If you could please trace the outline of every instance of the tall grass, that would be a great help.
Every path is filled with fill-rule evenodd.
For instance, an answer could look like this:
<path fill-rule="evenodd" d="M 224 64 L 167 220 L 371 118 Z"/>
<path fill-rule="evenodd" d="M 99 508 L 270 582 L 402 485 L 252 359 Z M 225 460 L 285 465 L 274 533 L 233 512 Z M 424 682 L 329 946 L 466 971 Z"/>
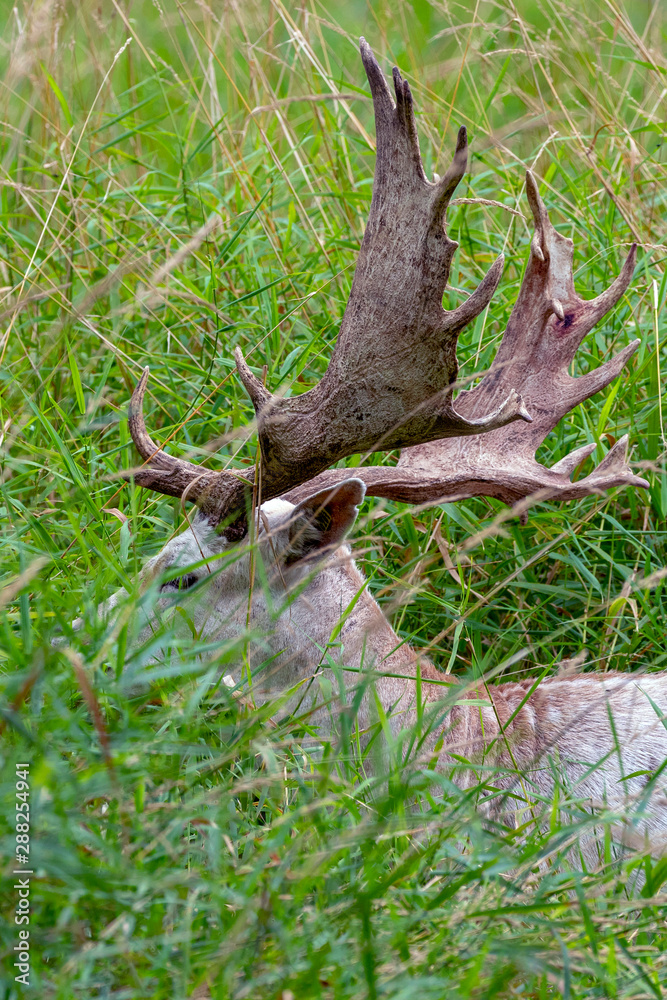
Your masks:
<path fill-rule="evenodd" d="M 250 406 L 232 372 L 236 344 L 272 387 L 302 393 L 323 374 L 342 317 L 371 195 L 374 133 L 370 98 L 355 44 L 365 34 L 386 69 L 397 62 L 413 88 L 427 174 L 443 165 L 461 123 L 471 132 L 472 164 L 449 214 L 449 231 L 460 243 L 445 304 L 456 305 L 501 249 L 508 255 L 504 278 L 490 309 L 461 338 L 462 375 L 488 367 L 517 293 L 531 233 L 522 185 L 526 165 L 535 170 L 555 225 L 574 239 L 577 288 L 593 296 L 611 281 L 633 239 L 641 244 L 635 281 L 623 301 L 586 340 L 574 366 L 583 373 L 638 335 L 642 346 L 618 381 L 561 422 L 539 454 L 549 463 L 591 440 L 597 462 L 624 432 L 652 487 L 533 508 L 527 524 L 496 521 L 502 505 L 480 500 L 415 512 L 398 504 L 368 502 L 354 540 L 372 587 L 400 635 L 455 672 L 486 671 L 505 663 L 504 676 L 557 671 L 560 662 L 587 655 L 586 670 L 665 669 L 664 586 L 635 587 L 665 563 L 665 420 L 659 389 L 665 370 L 666 8 L 657 1 L 431 3 L 426 0 L 285 6 L 278 0 L 217 4 L 162 0 L 71 5 L 35 0 L 1 11 L 0 293 L 2 546 L 3 912 L 4 997 L 180 997 L 254 998 L 661 997 L 666 988 L 665 863 L 637 854 L 615 863 L 602 833 L 599 867 L 578 865 L 570 847 L 593 820 L 566 787 L 519 831 L 481 823 L 472 794 L 409 764 L 395 747 L 389 776 L 368 777 L 362 753 L 342 742 L 311 753 L 300 720 L 270 721 L 219 686 L 220 671 L 238 664 L 243 642 L 215 651 L 193 638 L 173 667 L 153 668 L 151 690 L 138 695 L 123 679 L 140 669 L 130 619 L 108 632 L 93 611 L 184 523 L 179 504 L 120 483 L 116 473 L 135 464 L 125 416 L 127 400 L 142 366 L 151 364 L 150 424 L 172 451 L 218 469 L 255 462 Z M 14 764 L 31 762 L 32 987 L 14 982 Z M 86 639 L 70 627 L 78 614 L 87 619 Z"/>

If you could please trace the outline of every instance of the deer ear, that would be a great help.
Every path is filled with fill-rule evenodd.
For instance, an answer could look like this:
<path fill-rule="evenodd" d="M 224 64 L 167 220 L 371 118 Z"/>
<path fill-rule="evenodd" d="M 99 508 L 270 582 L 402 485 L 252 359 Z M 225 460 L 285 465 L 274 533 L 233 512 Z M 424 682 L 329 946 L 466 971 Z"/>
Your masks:
<path fill-rule="evenodd" d="M 292 513 L 289 531 L 289 548 L 286 561 L 288 564 L 327 549 L 333 549 L 342 542 L 356 520 L 359 504 L 363 501 L 366 490 L 365 484 L 359 479 L 350 478 L 332 487 L 319 491 L 298 504 Z"/>

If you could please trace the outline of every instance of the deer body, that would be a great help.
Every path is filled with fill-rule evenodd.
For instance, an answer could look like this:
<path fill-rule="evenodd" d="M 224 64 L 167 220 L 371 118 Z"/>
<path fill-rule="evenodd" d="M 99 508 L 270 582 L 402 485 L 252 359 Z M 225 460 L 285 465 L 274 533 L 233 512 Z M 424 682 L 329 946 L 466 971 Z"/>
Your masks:
<path fill-rule="evenodd" d="M 501 804 L 504 818 L 535 798 L 551 802 L 555 777 L 584 805 L 635 814 L 636 830 L 623 829 L 624 842 L 648 840 L 654 846 L 667 836 L 667 794 L 659 776 L 667 754 L 667 679 L 666 675 L 590 674 L 543 680 L 533 692 L 534 678 L 494 685 L 477 682 L 466 685 L 442 673 L 398 638 L 370 593 L 344 539 L 365 490 L 361 481 L 348 480 L 333 494 L 322 493 L 297 506 L 278 499 L 263 505 L 257 542 L 229 543 L 198 516 L 190 529 L 170 542 L 146 567 L 147 578 L 173 573 L 199 563 L 197 570 L 177 579 L 185 589 L 177 589 L 172 581 L 162 585 L 162 612 L 177 603 L 185 606 L 202 636 L 223 643 L 249 626 L 258 638 L 250 644 L 249 657 L 253 672 L 252 695 L 257 703 L 275 702 L 278 713 L 304 713 L 326 739 L 337 727 L 337 714 L 350 708 L 361 685 L 364 692 L 354 716 L 363 741 L 379 720 L 376 698 L 389 722 L 392 738 L 421 724 L 420 759 L 441 771 L 453 771 L 455 782 L 468 788 L 486 774 L 496 788 L 512 791 L 514 805 Z M 264 565 L 264 586 L 255 581 L 248 615 L 252 552 Z M 240 669 L 233 681 L 241 690 L 244 678 Z M 422 705 L 417 712 L 419 673 Z M 460 765 L 460 757 L 472 763 L 470 768 Z M 322 532 L 321 521 L 334 526 Z"/>

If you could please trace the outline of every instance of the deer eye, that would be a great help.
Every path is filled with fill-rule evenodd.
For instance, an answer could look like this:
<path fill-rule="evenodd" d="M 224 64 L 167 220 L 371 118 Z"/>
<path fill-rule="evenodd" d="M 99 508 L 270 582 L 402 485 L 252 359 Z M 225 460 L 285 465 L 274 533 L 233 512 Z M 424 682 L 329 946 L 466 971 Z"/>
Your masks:
<path fill-rule="evenodd" d="M 186 574 L 163 584 L 160 588 L 161 592 L 182 591 L 189 589 L 198 581 L 198 577 L 194 574 Z"/>

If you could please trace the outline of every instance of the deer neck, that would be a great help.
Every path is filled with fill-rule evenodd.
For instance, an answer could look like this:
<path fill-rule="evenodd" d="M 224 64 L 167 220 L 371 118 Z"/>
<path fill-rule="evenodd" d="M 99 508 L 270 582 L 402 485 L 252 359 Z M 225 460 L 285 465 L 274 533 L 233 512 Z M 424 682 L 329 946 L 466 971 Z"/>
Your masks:
<path fill-rule="evenodd" d="M 328 566 L 315 576 L 301 597 L 301 614 L 306 613 L 308 641 L 301 648 L 301 655 L 306 661 L 297 666 L 298 652 L 293 654 L 294 673 L 307 671 L 311 676 L 332 678 L 332 667 L 340 665 L 349 703 L 360 684 L 368 687 L 358 711 L 358 723 L 363 730 L 377 718 L 376 697 L 386 714 L 390 716 L 392 729 L 399 729 L 407 724 L 406 713 L 410 713 L 415 702 L 418 654 L 397 636 L 369 591 L 366 582 L 345 546 Z M 428 660 L 420 658 L 419 663 L 423 677 L 439 676 Z M 293 613 L 291 625 L 294 630 L 299 627 L 298 613 Z"/>

